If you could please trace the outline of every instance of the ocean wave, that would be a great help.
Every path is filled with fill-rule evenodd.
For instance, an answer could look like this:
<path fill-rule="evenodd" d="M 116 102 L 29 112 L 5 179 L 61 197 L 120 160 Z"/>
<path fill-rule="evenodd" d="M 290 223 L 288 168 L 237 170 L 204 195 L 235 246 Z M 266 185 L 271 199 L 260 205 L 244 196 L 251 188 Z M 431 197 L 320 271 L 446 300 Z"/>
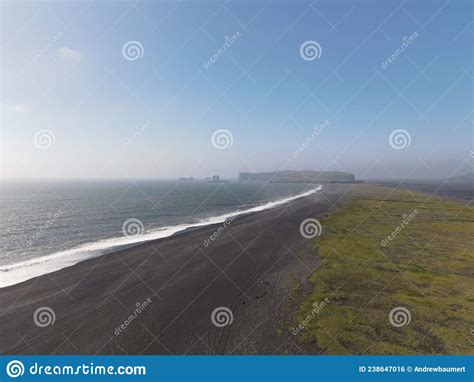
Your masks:
<path fill-rule="evenodd" d="M 297 195 L 270 202 L 243 210 L 239 210 L 217 216 L 205 218 L 198 222 L 190 224 L 184 224 L 164 227 L 136 236 L 127 236 L 111 238 L 100 240 L 48 255 L 39 257 L 25 261 L 3 266 L 0 266 L 0 288 L 16 284 L 34 277 L 53 272 L 76 264 L 83 261 L 110 253 L 118 249 L 128 247 L 142 243 L 168 237 L 187 230 L 225 222 L 228 218 L 241 216 L 270 209 L 287 203 L 291 201 L 311 195 L 322 189 L 322 185 L 315 188 Z"/>

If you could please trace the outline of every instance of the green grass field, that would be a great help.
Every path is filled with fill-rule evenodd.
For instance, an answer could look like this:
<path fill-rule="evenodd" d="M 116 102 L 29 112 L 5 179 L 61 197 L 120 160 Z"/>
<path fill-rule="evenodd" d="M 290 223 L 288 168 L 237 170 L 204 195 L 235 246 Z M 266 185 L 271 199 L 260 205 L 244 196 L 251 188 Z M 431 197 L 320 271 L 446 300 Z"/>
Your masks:
<path fill-rule="evenodd" d="M 314 240 L 321 258 L 321 265 L 310 279 L 314 286 L 313 292 L 306 297 L 297 319 L 306 325 L 300 335 L 302 341 L 316 344 L 323 354 L 474 354 L 474 348 L 474 302 L 473 290 L 474 284 L 474 209 L 468 205 L 415 192 L 365 185 L 356 185 L 351 192 L 351 202 L 322 220 L 323 234 Z M 398 307 L 409 309 L 410 323 L 397 327 L 392 325 L 389 319 L 391 310 Z M 314 306 L 327 298 L 329 302 L 314 315 Z M 391 242 L 386 240 L 393 231 Z"/>

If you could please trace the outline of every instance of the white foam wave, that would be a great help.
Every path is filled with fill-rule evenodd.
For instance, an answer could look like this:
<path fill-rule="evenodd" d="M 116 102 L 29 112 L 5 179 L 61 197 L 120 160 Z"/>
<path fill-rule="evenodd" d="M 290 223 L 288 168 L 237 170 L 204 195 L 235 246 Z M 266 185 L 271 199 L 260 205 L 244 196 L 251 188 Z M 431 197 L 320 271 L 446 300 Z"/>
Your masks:
<path fill-rule="evenodd" d="M 264 204 L 240 211 L 236 211 L 221 215 L 204 219 L 196 223 L 190 224 L 184 224 L 159 228 L 159 229 L 136 236 L 125 236 L 106 239 L 78 246 L 70 249 L 39 257 L 29 260 L 9 265 L 0 266 L 0 288 L 16 284 L 34 277 L 53 272 L 76 264 L 82 261 L 107 254 L 121 247 L 126 247 L 149 241 L 165 238 L 186 230 L 214 224 L 222 223 L 231 217 L 235 217 L 266 210 L 282 205 L 291 201 L 311 195 L 322 189 L 322 185 L 300 194 Z"/>

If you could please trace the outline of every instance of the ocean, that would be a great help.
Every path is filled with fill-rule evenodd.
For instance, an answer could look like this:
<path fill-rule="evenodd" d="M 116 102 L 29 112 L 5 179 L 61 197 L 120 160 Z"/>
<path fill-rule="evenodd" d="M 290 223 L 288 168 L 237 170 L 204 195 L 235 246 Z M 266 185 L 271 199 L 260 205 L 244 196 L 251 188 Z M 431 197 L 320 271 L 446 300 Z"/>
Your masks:
<path fill-rule="evenodd" d="M 192 227 L 219 223 L 232 216 L 264 210 L 316 192 L 320 187 L 313 184 L 300 184 L 244 182 L 226 182 L 146 180 L 135 181 L 116 180 L 89 181 L 2 181 L 0 189 L 0 203 L 2 212 L 0 216 L 0 287 L 4 287 L 75 264 L 86 259 L 103 255 L 119 248 L 154 239 L 163 238 Z"/>

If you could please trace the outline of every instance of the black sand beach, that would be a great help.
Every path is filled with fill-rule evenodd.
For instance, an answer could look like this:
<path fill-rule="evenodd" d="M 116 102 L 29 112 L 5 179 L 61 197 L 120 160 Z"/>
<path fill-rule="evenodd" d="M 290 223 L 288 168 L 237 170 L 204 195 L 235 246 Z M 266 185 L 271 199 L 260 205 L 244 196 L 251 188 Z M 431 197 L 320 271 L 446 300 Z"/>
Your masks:
<path fill-rule="evenodd" d="M 0 318 L 1 336 L 0 349 L 1 353 L 44 354 L 297 354 L 304 352 L 299 344 L 291 338 L 291 327 L 298 304 L 296 293 L 304 294 L 308 277 L 318 265 L 317 253 L 312 249 L 313 241 L 303 238 L 299 231 L 300 223 L 307 218 L 320 218 L 345 200 L 344 195 L 351 185 L 329 184 L 318 193 L 276 208 L 235 219 L 207 248 L 204 243 L 220 225 L 208 226 L 168 238 L 146 243 L 97 258 L 0 290 Z M 233 322 L 231 326 L 217 327 L 211 322 L 211 312 L 222 305 L 233 311 Z M 50 307 L 55 313 L 55 324 L 40 328 L 34 323 L 33 314 L 40 307 Z M 151 301 L 134 319 L 126 321 L 133 314 L 137 303 Z"/>

